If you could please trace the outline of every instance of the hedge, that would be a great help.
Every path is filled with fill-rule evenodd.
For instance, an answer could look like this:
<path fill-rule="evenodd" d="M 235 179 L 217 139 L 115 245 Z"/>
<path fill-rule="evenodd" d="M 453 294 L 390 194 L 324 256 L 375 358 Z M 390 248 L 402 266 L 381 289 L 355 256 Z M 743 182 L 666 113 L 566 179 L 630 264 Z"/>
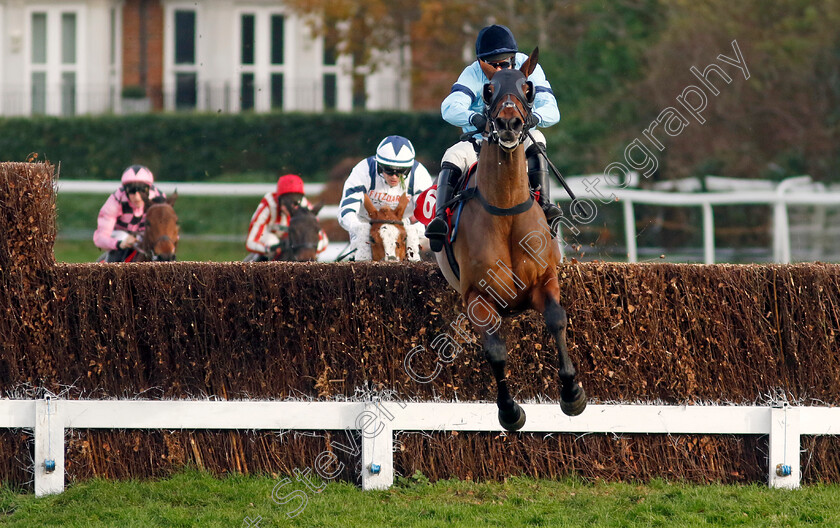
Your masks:
<path fill-rule="evenodd" d="M 115 180 L 125 167 L 134 163 L 146 164 L 163 181 L 198 181 L 223 174 L 244 172 L 297 173 L 308 180 L 323 179 L 333 166 L 348 157 L 360 159 L 372 155 L 381 138 L 394 134 L 409 137 L 417 151 L 417 158 L 431 171 L 437 171 L 443 151 L 458 140 L 460 130 L 444 122 L 438 113 L 365 112 L 361 113 L 182 114 L 174 113 L 62 118 L 49 117 L 0 119 L 0 161 L 46 160 L 60 165 L 61 178 Z"/>
<path fill-rule="evenodd" d="M 438 361 L 431 345 L 463 311 L 457 296 L 431 263 L 228 263 L 56 264 L 51 255 L 55 217 L 51 167 L 44 164 L 0 164 L 0 259 L 0 397 L 33 398 L 49 390 L 64 398 L 233 399 L 279 399 L 348 400 L 367 390 L 388 390 L 401 400 L 493 401 L 494 382 L 478 345 L 464 343 L 464 350 L 430 383 L 417 383 L 403 368 L 407 353 L 420 345 L 427 349 L 411 363 L 415 373 L 430 374 Z M 591 402 L 661 402 L 675 404 L 766 403 L 781 396 L 803 405 L 840 405 L 840 266 L 830 264 L 717 266 L 593 263 L 564 263 L 558 269 L 562 301 L 569 315 L 569 349 Z M 637 480 L 663 477 L 695 481 L 758 482 L 766 476 L 766 436 L 506 434 L 399 433 L 395 470 L 405 476 L 419 470 L 431 478 L 498 479 L 517 474 L 551 478 L 572 473 L 590 478 Z M 155 477 L 193 463 L 216 473 L 243 472 L 287 473 L 308 466 L 345 433 L 217 431 L 73 431 L 67 443 L 67 467 L 69 479 Z M 558 400 L 557 358 L 541 317 L 532 311 L 508 320 L 501 329 L 510 349 L 509 376 L 511 389 L 518 401 Z M 805 437 L 802 474 L 804 482 L 840 481 L 840 437 Z M 31 438 L 26 432 L 0 430 L 0 480 L 21 485 L 31 481 Z M 340 478 L 355 480 L 360 459 L 342 459 L 347 468 Z"/>

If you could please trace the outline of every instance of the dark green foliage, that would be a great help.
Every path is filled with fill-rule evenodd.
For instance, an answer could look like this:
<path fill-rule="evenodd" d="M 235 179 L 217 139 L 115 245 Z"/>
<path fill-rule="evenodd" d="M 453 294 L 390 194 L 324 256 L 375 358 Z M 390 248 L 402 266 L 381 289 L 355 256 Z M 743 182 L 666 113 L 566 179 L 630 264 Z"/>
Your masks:
<path fill-rule="evenodd" d="M 117 179 L 127 165 L 138 163 L 148 165 L 160 180 L 177 181 L 199 181 L 226 173 L 255 171 L 279 174 L 290 172 L 300 174 L 305 180 L 323 179 L 332 167 L 346 157 L 364 158 L 373 154 L 379 141 L 387 135 L 396 134 L 409 138 L 415 146 L 418 158 L 431 171 L 435 171 L 444 150 L 458 139 L 458 130 L 445 123 L 437 113 L 372 112 L 348 114 L 313 114 L 291 113 L 257 114 L 138 114 L 132 115 L 65 118 L 0 119 L 0 161 L 23 161 L 33 153 L 55 164 L 61 163 L 61 177 L 71 179 Z"/>

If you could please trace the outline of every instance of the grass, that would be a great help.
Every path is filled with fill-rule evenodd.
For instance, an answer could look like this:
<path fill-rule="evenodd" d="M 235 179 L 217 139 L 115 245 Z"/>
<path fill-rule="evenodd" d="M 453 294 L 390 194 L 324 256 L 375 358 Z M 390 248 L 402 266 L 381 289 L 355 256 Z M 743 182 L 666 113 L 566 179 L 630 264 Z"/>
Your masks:
<path fill-rule="evenodd" d="M 178 250 L 178 261 L 203 261 L 214 262 L 239 261 L 247 255 L 244 245 L 251 216 L 259 203 L 260 197 L 215 197 L 181 196 L 175 204 L 182 235 Z M 108 196 L 69 194 L 57 195 L 56 204 L 58 236 L 55 246 L 56 261 L 69 263 L 92 262 L 103 252 L 92 243 L 92 234 L 96 227 L 97 213 Z"/>
<path fill-rule="evenodd" d="M 762 485 L 738 486 L 711 485 L 703 486 L 655 481 L 647 485 L 620 483 L 586 483 L 575 480 L 551 481 L 512 477 L 503 483 L 476 483 L 460 481 L 429 482 L 421 475 L 401 479 L 389 490 L 363 492 L 351 484 L 336 482 L 316 483 L 313 487 L 325 486 L 317 493 L 293 477 L 275 493 L 278 498 L 289 498 L 285 505 L 272 501 L 272 491 L 281 478 L 236 475 L 218 479 L 198 471 L 187 471 L 164 480 L 149 482 L 113 482 L 97 480 L 72 485 L 61 495 L 39 498 L 0 487 L 0 526 L 125 527 L 154 526 L 183 527 L 250 526 L 258 526 L 345 527 L 349 526 L 430 527 L 523 526 L 676 527 L 716 526 L 727 527 L 754 527 L 840 525 L 840 486 L 820 485 L 794 490 L 774 490 Z M 298 508 L 302 509 L 294 518 L 286 515 Z"/>

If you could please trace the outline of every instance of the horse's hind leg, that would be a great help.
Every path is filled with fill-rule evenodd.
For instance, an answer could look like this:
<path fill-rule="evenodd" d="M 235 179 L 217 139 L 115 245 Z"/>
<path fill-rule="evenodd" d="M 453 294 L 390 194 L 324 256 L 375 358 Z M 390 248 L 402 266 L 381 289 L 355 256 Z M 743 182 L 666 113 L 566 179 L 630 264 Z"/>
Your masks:
<path fill-rule="evenodd" d="M 498 415 L 500 424 L 508 431 L 516 431 L 522 428 L 526 419 L 525 412 L 518 404 L 514 402 L 508 390 L 505 371 L 507 356 L 506 346 L 503 340 L 495 334 L 484 331 L 482 337 L 484 352 L 497 384 L 497 404 L 499 411 Z"/>
<path fill-rule="evenodd" d="M 581 414 L 586 406 L 586 395 L 584 389 L 575 381 L 576 371 L 568 352 L 566 340 L 567 316 L 565 310 L 550 294 L 545 301 L 545 308 L 543 313 L 547 327 L 555 339 L 559 357 L 559 376 L 561 383 L 561 408 L 566 415 L 573 416 Z"/>

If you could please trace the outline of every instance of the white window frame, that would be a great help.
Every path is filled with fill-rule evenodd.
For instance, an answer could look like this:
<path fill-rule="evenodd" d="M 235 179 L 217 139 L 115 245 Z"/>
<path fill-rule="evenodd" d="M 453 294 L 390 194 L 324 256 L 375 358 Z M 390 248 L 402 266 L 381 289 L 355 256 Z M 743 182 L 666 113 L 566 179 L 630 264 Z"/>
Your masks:
<path fill-rule="evenodd" d="M 196 77 L 196 102 L 195 111 L 202 110 L 205 98 L 203 82 L 205 75 L 202 65 L 204 55 L 201 35 L 207 38 L 202 29 L 203 13 L 202 5 L 197 2 L 179 2 L 165 4 L 163 37 L 164 47 L 164 106 L 166 110 L 176 110 L 176 75 L 180 73 L 194 73 Z M 191 11 L 195 13 L 195 62 L 191 65 L 175 64 L 175 11 Z"/>
<path fill-rule="evenodd" d="M 283 75 L 283 105 L 279 110 L 284 111 L 288 109 L 289 63 L 291 46 L 290 39 L 290 14 L 283 8 L 264 6 L 243 6 L 236 10 L 234 37 L 236 52 L 234 57 L 232 107 L 237 112 L 242 111 L 240 95 L 242 86 L 242 73 L 254 73 L 254 112 L 262 113 L 271 111 L 271 76 L 278 73 Z M 242 41 L 242 15 L 255 15 L 254 32 L 254 65 L 245 65 L 241 64 Z M 282 15 L 284 19 L 283 37 L 284 61 L 281 65 L 271 64 L 271 17 L 275 15 Z"/>
<path fill-rule="evenodd" d="M 46 72 L 46 96 L 45 115 L 62 115 L 62 103 L 61 82 L 63 74 L 70 72 L 75 73 L 75 116 L 86 112 L 84 105 L 85 98 L 80 87 L 84 86 L 86 67 L 86 49 L 84 37 L 87 33 L 86 17 L 86 6 L 82 4 L 51 5 L 36 4 L 27 6 L 25 10 L 24 53 L 24 95 L 26 114 L 32 114 L 32 73 L 39 72 Z M 47 62 L 43 65 L 33 65 L 32 60 L 32 17 L 33 13 L 46 13 L 47 33 Z M 76 55 L 74 64 L 62 64 L 62 42 L 61 23 L 62 15 L 68 13 L 76 14 Z"/>

